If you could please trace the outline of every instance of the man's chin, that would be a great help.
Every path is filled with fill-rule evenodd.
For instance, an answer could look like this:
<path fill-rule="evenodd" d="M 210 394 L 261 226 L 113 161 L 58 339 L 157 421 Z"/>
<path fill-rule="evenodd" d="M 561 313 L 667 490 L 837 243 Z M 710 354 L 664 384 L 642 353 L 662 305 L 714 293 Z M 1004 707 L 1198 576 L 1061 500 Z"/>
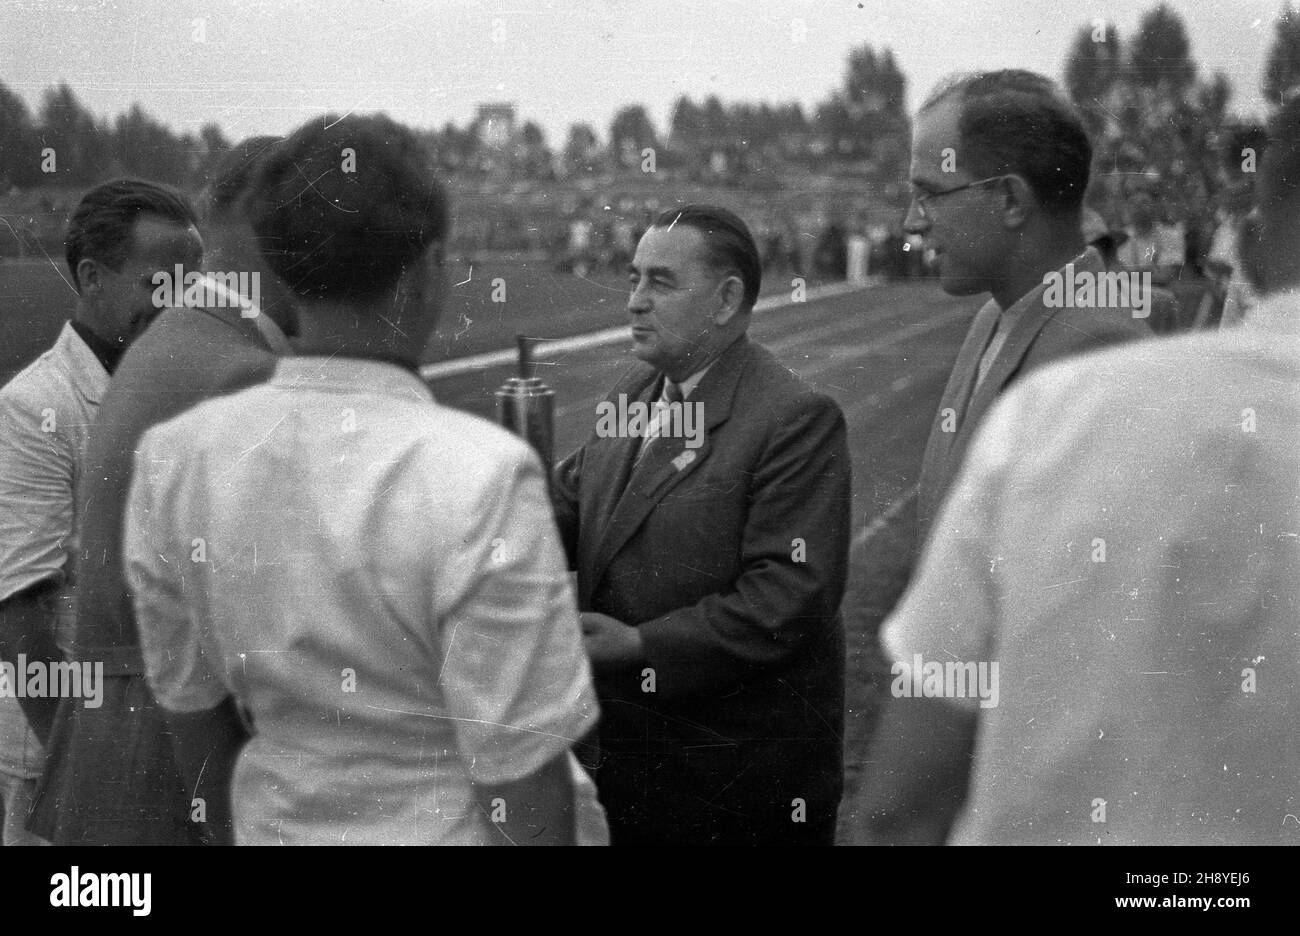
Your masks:
<path fill-rule="evenodd" d="M 941 268 L 939 279 L 941 287 L 946 294 L 957 296 L 966 296 L 979 294 L 988 291 L 987 287 L 981 279 L 961 275 L 955 271 L 950 272 L 945 268 Z"/>
<path fill-rule="evenodd" d="M 631 339 L 630 353 L 637 358 L 647 363 L 654 364 L 657 356 L 655 347 L 651 342 L 639 338 L 634 334 Z"/>

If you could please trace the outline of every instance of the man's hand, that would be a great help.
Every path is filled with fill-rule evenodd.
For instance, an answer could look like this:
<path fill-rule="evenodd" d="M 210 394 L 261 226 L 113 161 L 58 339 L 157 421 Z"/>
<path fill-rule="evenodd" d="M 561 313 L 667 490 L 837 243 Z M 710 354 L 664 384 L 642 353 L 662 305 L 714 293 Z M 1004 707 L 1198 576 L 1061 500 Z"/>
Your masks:
<path fill-rule="evenodd" d="M 585 612 L 580 614 L 584 646 L 594 669 L 599 673 L 608 671 L 637 662 L 643 658 L 643 645 L 639 630 L 607 615 L 593 612 Z"/>

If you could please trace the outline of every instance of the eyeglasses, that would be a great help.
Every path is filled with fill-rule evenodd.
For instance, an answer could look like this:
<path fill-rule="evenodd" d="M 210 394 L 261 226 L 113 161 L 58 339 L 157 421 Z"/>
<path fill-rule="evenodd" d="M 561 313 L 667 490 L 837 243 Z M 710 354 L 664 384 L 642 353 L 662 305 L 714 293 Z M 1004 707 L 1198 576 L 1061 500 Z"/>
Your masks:
<path fill-rule="evenodd" d="M 912 189 L 912 200 L 916 205 L 921 218 L 926 219 L 930 217 L 925 204 L 931 200 L 960 192 L 970 188 L 981 186 L 993 182 L 998 182 L 1011 176 L 1004 174 L 971 182 L 949 189 L 938 192 L 923 194 L 918 194 L 916 190 Z"/>

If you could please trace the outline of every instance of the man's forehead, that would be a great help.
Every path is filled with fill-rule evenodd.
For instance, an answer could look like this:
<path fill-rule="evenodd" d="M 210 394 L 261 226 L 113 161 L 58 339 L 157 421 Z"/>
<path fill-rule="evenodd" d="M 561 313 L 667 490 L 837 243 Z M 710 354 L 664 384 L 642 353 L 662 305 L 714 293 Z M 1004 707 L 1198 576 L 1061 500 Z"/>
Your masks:
<path fill-rule="evenodd" d="M 954 96 L 940 101 L 927 110 L 917 115 L 914 122 L 910 172 L 913 181 L 926 180 L 937 183 L 951 180 L 961 174 L 963 170 L 959 141 L 960 102 Z"/>
<path fill-rule="evenodd" d="M 201 236 L 193 225 L 174 221 L 148 213 L 138 216 L 131 229 L 131 250 L 129 257 L 143 259 L 160 254 L 201 250 L 203 245 Z"/>
<path fill-rule="evenodd" d="M 683 225 L 661 227 L 653 227 L 647 230 L 637 247 L 634 263 L 637 267 L 658 266 L 677 268 L 686 267 L 700 260 L 703 246 L 703 235 L 694 227 Z"/>

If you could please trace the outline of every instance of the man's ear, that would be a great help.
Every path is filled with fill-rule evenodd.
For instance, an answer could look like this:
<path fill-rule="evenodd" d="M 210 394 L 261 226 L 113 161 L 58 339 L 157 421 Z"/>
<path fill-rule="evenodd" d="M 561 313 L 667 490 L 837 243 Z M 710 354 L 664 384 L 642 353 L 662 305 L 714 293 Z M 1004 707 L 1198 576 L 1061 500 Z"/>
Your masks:
<path fill-rule="evenodd" d="M 713 317 L 715 325 L 724 326 L 733 320 L 739 313 L 744 297 L 744 284 L 741 278 L 735 274 L 729 274 L 719 285 L 720 304 Z"/>
<path fill-rule="evenodd" d="M 1003 223 L 1007 228 L 1020 228 L 1027 220 L 1030 212 L 1039 205 L 1037 198 L 1028 182 L 1020 176 L 1012 174 L 1002 180 L 1001 190 L 1004 194 Z"/>
<path fill-rule="evenodd" d="M 83 257 L 79 260 L 75 272 L 78 295 L 86 296 L 97 294 L 103 285 L 103 278 L 102 271 L 98 262 L 90 258 Z"/>
<path fill-rule="evenodd" d="M 403 317 L 420 316 L 422 321 L 429 322 L 431 331 L 436 327 L 445 299 L 445 291 L 443 257 L 444 250 L 441 242 L 433 242 L 420 257 L 408 265 L 397 284 L 397 304 L 404 309 Z"/>

